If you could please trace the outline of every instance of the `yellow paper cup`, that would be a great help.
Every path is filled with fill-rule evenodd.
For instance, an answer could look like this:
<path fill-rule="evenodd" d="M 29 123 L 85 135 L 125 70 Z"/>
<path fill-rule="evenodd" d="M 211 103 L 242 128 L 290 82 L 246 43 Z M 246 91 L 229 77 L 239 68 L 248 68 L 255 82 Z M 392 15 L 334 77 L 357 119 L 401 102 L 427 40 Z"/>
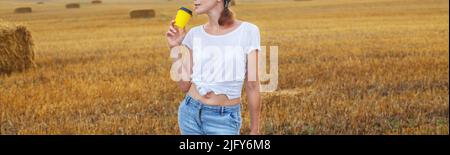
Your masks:
<path fill-rule="evenodd" d="M 175 20 L 175 24 L 173 24 L 179 28 L 183 29 L 187 24 L 192 16 L 192 11 L 184 7 L 182 7 L 178 10 Z"/>

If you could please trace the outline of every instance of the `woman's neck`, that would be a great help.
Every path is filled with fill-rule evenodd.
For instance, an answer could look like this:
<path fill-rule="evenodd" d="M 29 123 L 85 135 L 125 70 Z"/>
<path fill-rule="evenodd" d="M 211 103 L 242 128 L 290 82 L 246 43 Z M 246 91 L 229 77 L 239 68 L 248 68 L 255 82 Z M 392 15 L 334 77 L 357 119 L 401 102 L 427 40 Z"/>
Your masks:
<path fill-rule="evenodd" d="M 219 24 L 219 20 L 221 16 L 223 11 L 226 8 L 222 5 L 215 5 L 217 6 L 208 11 L 207 16 L 208 14 L 208 22 L 206 25 L 207 29 L 208 29 L 216 33 L 220 33 L 222 30 L 234 27 L 236 20 L 235 20 L 228 25 L 221 25 Z"/>
<path fill-rule="evenodd" d="M 221 32 L 219 31 L 223 28 L 219 23 L 219 19 L 221 16 L 222 10 L 225 8 L 221 7 L 216 7 L 209 11 L 208 16 L 208 22 L 206 26 L 211 30 L 212 30 L 216 32 Z"/>
<path fill-rule="evenodd" d="M 209 21 L 206 23 L 205 28 L 214 33 L 221 33 L 223 31 L 227 31 L 227 29 L 234 28 L 235 26 L 239 21 L 235 20 L 229 25 L 223 25 L 221 26 L 218 22 L 219 17 L 220 19 L 220 14 L 217 18 L 213 16 L 207 16 L 209 17 Z"/>

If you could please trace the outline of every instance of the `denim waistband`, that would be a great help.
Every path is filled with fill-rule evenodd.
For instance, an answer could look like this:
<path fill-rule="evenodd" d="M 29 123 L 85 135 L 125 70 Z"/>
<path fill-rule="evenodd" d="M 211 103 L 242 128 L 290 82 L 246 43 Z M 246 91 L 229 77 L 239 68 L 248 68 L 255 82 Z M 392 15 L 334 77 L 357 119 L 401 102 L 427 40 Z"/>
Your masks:
<path fill-rule="evenodd" d="M 213 111 L 221 113 L 226 112 L 239 112 L 241 107 L 240 108 L 241 104 L 238 104 L 230 106 L 222 106 L 208 105 L 200 101 L 195 99 L 189 95 L 187 94 L 185 98 L 187 104 L 196 108 L 196 109 L 200 109 L 204 110 Z"/>

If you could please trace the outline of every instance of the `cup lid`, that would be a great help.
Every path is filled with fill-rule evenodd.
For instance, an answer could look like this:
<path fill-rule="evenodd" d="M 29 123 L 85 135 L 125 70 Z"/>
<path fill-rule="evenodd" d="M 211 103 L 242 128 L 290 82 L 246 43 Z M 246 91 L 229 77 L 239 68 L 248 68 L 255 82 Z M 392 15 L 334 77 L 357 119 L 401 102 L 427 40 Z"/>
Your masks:
<path fill-rule="evenodd" d="M 183 7 L 181 7 L 180 10 L 182 10 L 190 14 L 191 15 L 192 15 L 192 11 L 187 8 Z"/>

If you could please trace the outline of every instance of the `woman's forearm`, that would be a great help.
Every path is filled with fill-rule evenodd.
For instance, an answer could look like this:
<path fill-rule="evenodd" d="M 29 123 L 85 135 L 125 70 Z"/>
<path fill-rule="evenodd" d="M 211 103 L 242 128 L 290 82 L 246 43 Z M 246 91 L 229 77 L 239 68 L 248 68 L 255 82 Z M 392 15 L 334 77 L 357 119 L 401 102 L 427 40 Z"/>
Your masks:
<path fill-rule="evenodd" d="M 256 51 L 257 52 L 252 52 L 248 55 L 247 68 L 247 76 L 245 84 L 246 86 L 246 93 L 248 98 L 248 102 L 250 114 L 251 124 L 251 133 L 249 134 L 255 135 L 259 135 L 260 119 L 261 100 L 260 93 L 260 85 L 258 67 L 258 52 Z"/>
<path fill-rule="evenodd" d="M 260 96 L 260 92 L 258 88 L 252 88 L 251 90 L 247 90 L 247 94 L 249 106 L 250 115 L 250 119 L 251 125 L 250 123 L 251 133 L 249 134 L 259 134 L 260 119 L 261 101 Z"/>
<path fill-rule="evenodd" d="M 190 80 L 191 68 L 191 63 L 189 60 L 191 59 L 184 57 L 186 56 L 190 56 L 182 53 L 185 52 L 190 52 L 188 51 L 183 51 L 183 47 L 181 46 L 177 46 L 175 47 L 171 47 L 170 49 L 171 55 L 173 62 L 172 66 L 177 66 L 177 72 L 180 73 L 181 71 L 180 78 L 181 78 L 177 83 L 179 87 L 182 91 L 183 93 L 187 93 L 189 91 L 191 84 Z M 181 57 L 179 56 L 182 55 Z"/>

